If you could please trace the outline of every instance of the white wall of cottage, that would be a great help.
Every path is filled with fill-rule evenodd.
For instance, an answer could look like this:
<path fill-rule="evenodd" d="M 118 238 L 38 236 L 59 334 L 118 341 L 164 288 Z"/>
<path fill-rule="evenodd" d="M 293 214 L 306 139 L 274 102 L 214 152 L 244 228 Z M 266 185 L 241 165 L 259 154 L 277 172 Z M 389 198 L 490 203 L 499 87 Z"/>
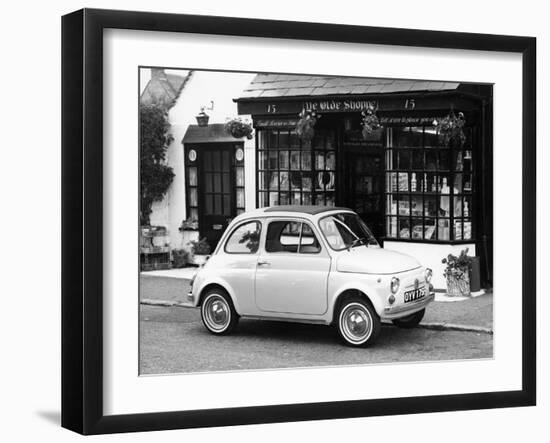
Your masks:
<path fill-rule="evenodd" d="M 184 153 L 182 140 L 189 125 L 197 123 L 195 117 L 200 111 L 201 106 L 209 107 L 213 100 L 213 109 L 207 109 L 206 113 L 210 116 L 209 123 L 225 123 L 226 119 L 237 116 L 237 106 L 233 99 L 239 97 L 256 74 L 206 71 L 193 71 L 174 106 L 169 110 L 169 120 L 171 124 L 171 132 L 174 138 L 168 149 L 167 156 L 168 163 L 173 169 L 175 176 L 171 185 L 163 200 L 152 205 L 151 224 L 155 225 L 166 226 L 169 232 L 170 244 L 172 248 L 185 247 L 187 242 L 195 237 L 184 236 L 178 230 L 182 221 L 187 217 L 186 208 Z M 254 139 L 245 141 L 245 204 L 247 210 L 255 208 L 255 156 Z M 243 115 L 242 118 L 251 120 L 250 116 Z M 170 73 L 177 73 L 171 69 Z"/>

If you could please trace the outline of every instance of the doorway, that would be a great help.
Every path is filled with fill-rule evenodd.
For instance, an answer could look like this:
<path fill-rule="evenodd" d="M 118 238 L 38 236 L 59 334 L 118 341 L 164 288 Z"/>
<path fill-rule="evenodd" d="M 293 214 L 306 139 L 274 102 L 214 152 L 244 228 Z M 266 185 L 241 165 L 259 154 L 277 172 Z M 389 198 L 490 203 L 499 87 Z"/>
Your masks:
<path fill-rule="evenodd" d="M 233 145 L 204 145 L 201 149 L 201 154 L 199 160 L 199 230 L 200 238 L 206 238 L 213 251 L 229 223 L 236 215 L 234 168 L 232 168 L 232 159 Z"/>
<path fill-rule="evenodd" d="M 384 235 L 383 193 L 384 177 L 383 150 L 382 146 L 364 145 L 360 146 L 343 144 L 343 168 L 346 174 L 342 174 L 343 180 L 343 205 L 355 211 L 366 223 L 377 239 Z"/>

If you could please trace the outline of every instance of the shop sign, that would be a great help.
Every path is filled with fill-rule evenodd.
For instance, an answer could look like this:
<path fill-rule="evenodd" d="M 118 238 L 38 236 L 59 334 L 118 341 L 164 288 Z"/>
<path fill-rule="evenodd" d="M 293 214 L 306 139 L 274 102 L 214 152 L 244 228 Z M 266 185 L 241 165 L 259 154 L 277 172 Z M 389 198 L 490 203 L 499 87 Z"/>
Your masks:
<path fill-rule="evenodd" d="M 306 111 L 325 112 L 357 112 L 364 111 L 368 109 L 376 109 L 378 105 L 377 101 L 373 100 L 347 99 L 342 100 L 332 99 L 334 100 L 310 101 L 306 101 L 303 103 L 303 107 Z"/>
<path fill-rule="evenodd" d="M 429 117 L 402 116 L 393 116 L 391 117 L 383 116 L 379 118 L 382 125 L 392 125 L 398 124 L 413 125 L 432 125 L 436 117 L 433 116 Z"/>

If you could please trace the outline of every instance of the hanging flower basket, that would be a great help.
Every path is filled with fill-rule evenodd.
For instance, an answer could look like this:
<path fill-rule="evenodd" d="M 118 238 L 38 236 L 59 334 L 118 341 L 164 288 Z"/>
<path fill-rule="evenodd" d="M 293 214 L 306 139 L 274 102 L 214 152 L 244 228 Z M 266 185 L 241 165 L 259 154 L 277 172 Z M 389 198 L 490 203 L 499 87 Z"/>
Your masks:
<path fill-rule="evenodd" d="M 462 147 L 466 139 L 463 129 L 466 121 L 463 113 L 459 112 L 457 116 L 451 108 L 450 112 L 446 117 L 439 119 L 435 119 L 433 123 L 436 128 L 441 141 L 444 146 L 449 146 L 451 141 L 458 143 L 460 147 Z"/>
<path fill-rule="evenodd" d="M 299 119 L 296 125 L 296 132 L 299 138 L 303 141 L 308 142 L 312 140 L 314 136 L 314 127 L 319 117 L 314 111 L 307 111 L 303 110 L 299 115 Z"/>
<path fill-rule="evenodd" d="M 443 274 L 446 279 L 447 285 L 447 296 L 470 296 L 470 283 L 469 274 L 473 258 L 467 255 L 468 249 L 467 247 L 457 256 L 450 254 L 447 257 L 442 259 L 442 263 L 447 265 Z"/>
<path fill-rule="evenodd" d="M 362 117 L 361 122 L 363 139 L 367 140 L 368 139 L 372 139 L 374 135 L 382 129 L 379 119 L 376 114 L 374 108 L 370 107 L 361 113 Z"/>
<path fill-rule="evenodd" d="M 253 130 L 252 126 L 248 121 L 244 121 L 240 118 L 234 118 L 229 120 L 225 124 L 225 129 L 227 133 L 236 138 L 240 138 L 245 137 L 248 139 L 253 139 Z"/>

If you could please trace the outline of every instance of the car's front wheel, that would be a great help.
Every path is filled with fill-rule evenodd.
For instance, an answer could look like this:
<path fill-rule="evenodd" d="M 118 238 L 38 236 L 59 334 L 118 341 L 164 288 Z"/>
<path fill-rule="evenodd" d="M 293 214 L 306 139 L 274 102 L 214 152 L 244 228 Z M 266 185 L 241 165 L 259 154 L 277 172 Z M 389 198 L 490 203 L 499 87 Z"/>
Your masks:
<path fill-rule="evenodd" d="M 338 312 L 337 321 L 337 327 L 340 336 L 346 345 L 358 347 L 361 346 L 366 346 L 373 343 L 379 334 L 381 325 L 379 317 L 369 301 L 360 297 L 353 297 L 347 299 L 342 303 Z"/>
<path fill-rule="evenodd" d="M 409 316 L 397 319 L 392 320 L 393 324 L 399 327 L 404 328 L 408 328 L 408 329 L 416 327 L 420 323 L 423 318 L 425 313 L 425 309 L 423 309 Z"/>
<path fill-rule="evenodd" d="M 239 317 L 235 310 L 231 299 L 227 292 L 219 288 L 214 288 L 209 290 L 205 295 L 201 307 L 201 316 L 204 326 L 212 333 L 218 335 L 225 335 L 231 333 L 235 328 L 238 322 Z"/>

